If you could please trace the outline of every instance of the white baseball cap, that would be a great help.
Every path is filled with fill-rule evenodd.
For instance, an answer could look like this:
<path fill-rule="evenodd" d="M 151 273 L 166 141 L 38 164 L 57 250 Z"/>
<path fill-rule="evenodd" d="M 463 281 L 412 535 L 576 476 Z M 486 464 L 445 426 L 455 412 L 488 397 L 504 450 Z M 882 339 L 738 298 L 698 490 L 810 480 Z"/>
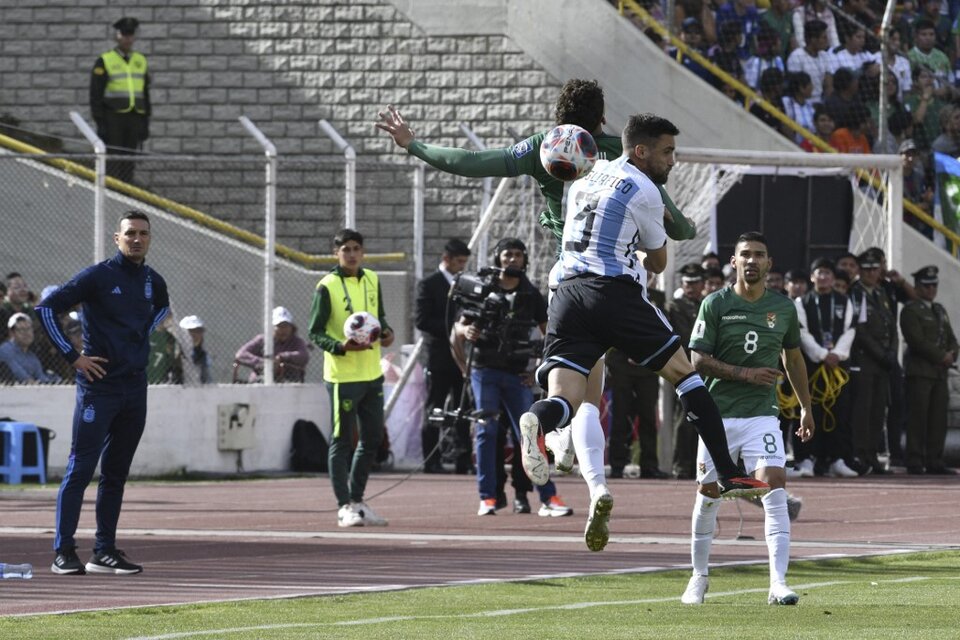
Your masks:
<path fill-rule="evenodd" d="M 195 315 L 190 315 L 181 319 L 179 326 L 183 329 L 188 330 L 204 328 L 204 324 L 200 317 Z"/>
<path fill-rule="evenodd" d="M 276 326 L 284 322 L 293 324 L 293 315 L 289 310 L 281 306 L 277 306 L 272 313 L 272 324 Z"/>

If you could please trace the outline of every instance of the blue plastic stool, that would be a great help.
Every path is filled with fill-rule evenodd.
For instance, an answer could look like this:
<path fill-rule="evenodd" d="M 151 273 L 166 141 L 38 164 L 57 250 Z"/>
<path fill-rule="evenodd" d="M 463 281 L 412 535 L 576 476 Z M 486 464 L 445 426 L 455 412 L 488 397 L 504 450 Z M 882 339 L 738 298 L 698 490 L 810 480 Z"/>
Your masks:
<path fill-rule="evenodd" d="M 8 484 L 21 484 L 23 475 L 38 475 L 41 483 L 46 484 L 46 475 L 44 455 L 40 431 L 34 424 L 19 422 L 0 422 L 0 433 L 6 441 L 5 458 L 0 465 L 0 474 Z M 37 462 L 36 466 L 23 466 L 23 447 L 24 437 L 31 433 L 36 440 Z"/>

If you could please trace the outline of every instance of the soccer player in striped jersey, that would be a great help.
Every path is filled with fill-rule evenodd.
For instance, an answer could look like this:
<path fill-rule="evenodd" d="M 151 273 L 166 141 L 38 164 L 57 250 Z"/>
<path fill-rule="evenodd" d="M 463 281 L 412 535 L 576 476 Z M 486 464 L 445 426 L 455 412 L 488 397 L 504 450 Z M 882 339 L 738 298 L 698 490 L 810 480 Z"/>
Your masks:
<path fill-rule="evenodd" d="M 797 434 L 805 443 L 813 437 L 814 425 L 806 368 L 800 346 L 800 331 L 796 307 L 788 297 L 765 288 L 765 277 L 772 264 L 764 235 L 750 231 L 738 237 L 731 263 L 737 270 L 737 282 L 711 294 L 702 302 L 689 344 L 697 371 L 705 376 L 708 388 L 722 415 L 730 447 L 730 455 L 742 457 L 747 471 L 770 485 L 770 491 L 761 499 L 765 513 L 765 531 L 770 567 L 769 604 L 795 605 L 799 598 L 786 584 L 790 539 L 785 467 L 786 455 L 778 418 L 779 410 L 775 389 L 780 374 L 778 363 L 782 357 L 787 376 L 800 402 L 801 416 Z M 708 562 L 720 502 L 713 460 L 701 441 L 698 451 L 698 480 L 700 486 L 692 516 L 692 552 L 693 574 L 681 599 L 684 604 L 701 604 L 708 587 Z"/>
<path fill-rule="evenodd" d="M 393 105 L 378 114 L 380 119 L 376 126 L 390 134 L 396 144 L 433 167 L 452 174 L 468 177 L 509 177 L 529 175 L 537 181 L 546 200 L 546 208 L 540 215 L 540 224 L 551 231 L 559 241 L 562 235 L 564 221 L 563 208 L 565 183 L 548 174 L 539 159 L 540 145 L 549 130 L 537 133 L 509 147 L 482 151 L 472 151 L 423 143 L 415 138 L 414 132 Z M 571 79 L 564 84 L 555 104 L 555 124 L 575 124 L 591 132 L 598 147 L 600 158 L 614 159 L 622 154 L 621 137 L 603 133 L 605 121 L 605 102 L 602 88 L 593 80 Z M 660 212 L 667 235 L 674 240 L 692 239 L 696 234 L 696 228 L 677 208 L 661 185 L 656 185 L 662 200 Z M 599 407 L 603 381 L 603 361 L 598 361 L 591 376 L 586 398 L 575 420 L 599 424 Z M 573 448 L 569 429 L 564 428 L 550 433 L 546 446 L 554 452 L 557 469 L 564 472 L 572 471 Z"/>
<path fill-rule="evenodd" d="M 560 260 L 561 278 L 550 304 L 543 362 L 536 372 L 539 383 L 548 389 L 548 398 L 537 402 L 520 419 L 522 465 L 533 482 L 542 485 L 549 477 L 548 463 L 536 444 L 540 429 L 546 434 L 568 425 L 586 396 L 590 371 L 606 351 L 613 346 L 640 365 L 658 373 L 674 385 L 689 420 L 712 451 L 718 451 L 719 492 L 735 495 L 766 492 L 767 484 L 741 475 L 729 456 L 721 417 L 705 386 L 681 348 L 680 339 L 659 309 L 649 302 L 646 293 L 647 272 L 660 273 L 667 267 L 667 253 L 662 201 L 657 186 L 665 183 L 674 162 L 676 127 L 666 119 L 651 114 L 633 115 L 622 132 L 623 154 L 611 162 L 602 162 L 569 189 Z M 591 491 L 591 504 L 585 534 L 586 545 L 593 551 L 603 550 L 609 538 L 607 521 L 614 502 L 605 484 L 603 458 L 605 438 L 598 422 L 574 422 L 571 430 L 582 473 Z"/>

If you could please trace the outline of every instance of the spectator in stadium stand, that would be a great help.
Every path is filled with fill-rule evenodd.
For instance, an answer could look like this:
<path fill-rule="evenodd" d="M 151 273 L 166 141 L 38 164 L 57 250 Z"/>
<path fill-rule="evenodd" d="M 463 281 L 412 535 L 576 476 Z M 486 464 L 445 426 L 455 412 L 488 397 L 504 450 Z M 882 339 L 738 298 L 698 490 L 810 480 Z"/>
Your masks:
<path fill-rule="evenodd" d="M 910 404 L 910 416 L 907 429 L 906 465 L 909 474 L 956 475 L 956 471 L 945 466 L 943 455 L 946 436 L 949 399 L 948 375 L 957 360 L 958 344 L 945 308 L 935 301 L 939 282 L 937 266 L 926 266 L 912 274 L 919 299 L 905 306 L 900 317 L 900 325 L 907 348 L 905 356 L 906 389 Z"/>
<path fill-rule="evenodd" d="M 897 154 L 900 146 L 905 139 L 912 138 L 913 130 L 913 117 L 896 98 L 895 86 L 896 80 L 892 75 L 887 77 L 888 83 L 888 103 L 890 107 L 887 118 L 887 133 L 881 146 L 878 135 L 879 107 L 879 102 L 870 102 L 869 106 L 872 118 L 871 123 L 874 130 L 874 141 L 873 152 L 880 154 Z"/>
<path fill-rule="evenodd" d="M 797 48 L 798 44 L 795 35 L 795 31 L 792 18 L 793 14 L 791 0 L 771 0 L 769 9 L 761 15 L 761 27 L 765 25 L 777 32 L 779 36 L 780 47 L 778 54 L 784 61 L 793 49 Z"/>
<path fill-rule="evenodd" d="M 762 73 L 760 83 L 760 96 L 776 109 L 782 104 L 781 100 L 784 81 L 784 74 L 779 68 L 768 68 Z M 793 138 L 793 132 L 781 120 L 755 102 L 750 108 L 751 113 L 763 122 L 789 139 Z"/>
<path fill-rule="evenodd" d="M 905 104 L 908 111 L 912 114 L 914 125 L 913 138 L 919 150 L 924 151 L 929 151 L 933 141 L 939 133 L 939 113 L 945 104 L 937 95 L 932 71 L 925 65 L 920 64 L 914 68 L 912 91 L 908 94 Z"/>
<path fill-rule="evenodd" d="M 728 21 L 718 26 L 719 31 L 718 42 L 710 51 L 710 60 L 719 68 L 737 80 L 742 82 L 744 78 L 743 67 L 739 52 L 739 46 L 742 39 L 742 28 L 739 21 Z M 738 95 L 734 89 L 719 78 L 715 78 L 715 82 L 720 90 L 733 99 L 737 99 Z"/>
<path fill-rule="evenodd" d="M 833 261 L 818 257 L 811 265 L 811 278 L 812 290 L 795 300 L 800 326 L 801 347 L 809 375 L 814 375 L 822 366 L 828 374 L 838 367 L 846 369 L 855 335 L 853 308 L 845 296 L 836 292 L 833 287 L 835 279 Z M 807 477 L 811 475 L 828 475 L 832 477 L 854 477 L 859 474 L 846 463 L 854 460 L 852 441 L 848 422 L 849 412 L 847 408 L 852 398 L 846 384 L 841 390 L 830 410 L 833 418 L 829 420 L 823 402 L 813 401 L 813 417 L 817 427 L 813 439 L 806 442 L 797 437 L 793 438 L 795 466 Z"/>
<path fill-rule="evenodd" d="M 787 76 L 786 93 L 782 99 L 783 110 L 786 115 L 799 125 L 811 131 L 814 131 L 814 104 L 811 98 L 813 86 L 810 76 L 806 72 L 800 71 L 798 72 L 789 72 Z M 799 134 L 795 134 L 794 139 L 800 145 L 805 138 Z"/>
<path fill-rule="evenodd" d="M 836 128 L 834 120 L 826 106 L 822 104 L 817 104 L 814 110 L 813 120 L 814 124 L 814 134 L 825 142 L 829 142 L 832 135 Z M 804 139 L 800 144 L 801 148 L 808 152 L 821 152 L 822 150 L 814 145 L 810 140 Z"/>
<path fill-rule="evenodd" d="M 830 144 L 840 153 L 868 154 L 872 153 L 871 146 L 865 132 L 870 120 L 869 110 L 861 103 L 854 103 L 844 115 L 840 122 L 841 126 L 834 131 L 830 138 Z"/>
<path fill-rule="evenodd" d="M 910 91 L 912 84 L 912 79 L 911 62 L 903 55 L 901 32 L 895 28 L 890 28 L 887 33 L 887 57 L 882 61 L 886 65 L 889 71 L 897 78 L 898 86 L 898 100 L 903 103 L 906 94 Z"/>
<path fill-rule="evenodd" d="M 871 53 L 865 49 L 866 39 L 866 31 L 859 27 L 852 30 L 847 36 L 844 44 L 831 50 L 830 60 L 831 64 L 831 71 L 835 73 L 837 69 L 845 67 L 854 71 L 861 75 L 878 76 L 880 71 L 879 64 L 880 57 L 878 53 Z M 838 90 L 835 77 L 833 89 Z"/>
<path fill-rule="evenodd" d="M 41 329 L 39 319 L 34 309 L 37 300 L 35 295 L 19 272 L 12 272 L 6 275 L 6 296 L 0 307 L 0 328 L 6 327 L 11 316 L 17 313 L 26 314 L 32 321 L 34 332 L 34 338 L 31 349 L 38 357 L 44 370 L 57 370 L 63 360 L 58 351 L 53 347 L 48 337 Z"/>
<path fill-rule="evenodd" d="M 741 60 L 746 60 L 756 49 L 756 37 L 758 33 L 760 24 L 760 15 L 756 8 L 756 0 L 729 0 L 716 9 L 716 21 L 721 34 L 725 24 L 729 22 L 736 22 L 740 24 L 740 32 L 742 36 L 736 51 Z"/>
<path fill-rule="evenodd" d="M 808 25 L 812 21 L 818 21 L 824 24 L 827 39 L 826 48 L 832 49 L 841 45 L 836 26 L 836 19 L 826 0 L 805 0 L 794 9 L 792 17 L 796 42 L 798 47 L 802 48 L 806 46 Z"/>
<path fill-rule="evenodd" d="M 7 320 L 8 335 L 9 339 L 0 345 L 0 361 L 4 362 L 12 372 L 17 384 L 51 384 L 61 382 L 59 376 L 45 370 L 38 357 L 31 348 L 35 337 L 33 322 L 27 314 L 20 312 L 13 315 Z"/>
<path fill-rule="evenodd" d="M 859 276 L 859 264 L 856 255 L 850 252 L 847 252 L 838 257 L 835 265 L 838 270 L 842 270 L 848 274 L 851 284 Z"/>
<path fill-rule="evenodd" d="M 833 93 L 822 102 L 829 110 L 838 126 L 843 126 L 846 117 L 854 105 L 863 104 L 859 94 L 860 88 L 859 79 L 852 69 L 840 66 L 835 72 L 833 78 Z"/>
<path fill-rule="evenodd" d="M 787 295 L 784 289 L 784 276 L 783 271 L 778 268 L 771 267 L 766 276 L 765 281 L 765 286 L 767 289 L 783 295 Z"/>
<path fill-rule="evenodd" d="M 310 358 L 308 343 L 297 334 L 297 330 L 292 313 L 284 307 L 278 306 L 272 310 L 273 340 L 273 362 L 275 382 L 303 382 L 304 373 Z M 235 361 L 252 369 L 255 374 L 261 374 L 264 366 L 264 334 L 258 334 L 238 350 L 235 356 Z M 334 355 L 343 355 L 341 352 Z"/>
<path fill-rule="evenodd" d="M 949 103 L 941 109 L 939 117 L 941 134 L 932 142 L 932 150 L 945 154 L 955 158 L 960 154 L 960 108 Z"/>
<path fill-rule="evenodd" d="M 716 42 L 717 36 L 715 14 L 707 1 L 703 0 L 680 0 L 675 3 L 674 10 L 674 31 L 682 31 L 683 24 L 691 18 L 697 19 L 703 28 L 703 39 L 702 46 L 708 47 Z"/>
<path fill-rule="evenodd" d="M 915 69 L 922 65 L 928 68 L 932 73 L 934 81 L 934 90 L 939 98 L 948 99 L 952 91 L 952 66 L 949 59 L 945 53 L 936 47 L 937 36 L 934 23 L 926 18 L 921 18 L 915 23 L 914 32 L 915 45 L 906 55 Z M 932 5 L 937 0 L 927 0 Z"/>
<path fill-rule="evenodd" d="M 922 165 L 917 158 L 918 151 L 912 139 L 905 139 L 897 150 L 903 163 L 903 176 L 904 182 L 903 197 L 915 204 L 928 214 L 932 212 L 934 193 L 927 181 Z M 929 239 L 933 240 L 933 228 L 904 208 L 904 221 Z"/>
<path fill-rule="evenodd" d="M 852 435 L 857 462 L 864 473 L 887 474 L 886 468 L 878 461 L 878 450 L 881 439 L 890 387 L 888 374 L 897 365 L 897 345 L 896 308 L 881 287 L 881 256 L 872 248 L 858 255 L 860 278 L 851 286 L 849 298 L 853 304 L 857 324 L 854 344 L 851 354 L 851 383 L 858 410 L 852 411 Z"/>
<path fill-rule="evenodd" d="M 851 283 L 850 275 L 844 270 L 838 268 L 835 270 L 834 287 L 834 291 L 847 297 Z"/>
<path fill-rule="evenodd" d="M 779 33 L 764 24 L 757 33 L 756 42 L 756 54 L 749 57 L 743 64 L 746 84 L 756 91 L 760 91 L 760 80 L 764 71 L 771 68 L 779 70 L 781 73 L 785 72 L 785 64 L 779 53 Z M 782 85 L 780 92 L 782 94 Z"/>
<path fill-rule="evenodd" d="M 182 364 L 184 381 L 189 385 L 213 383 L 212 370 L 212 359 L 204 344 L 205 332 L 205 324 L 199 316 L 189 315 L 180 320 L 179 326 L 188 332 L 191 343 L 190 350 Z"/>
<path fill-rule="evenodd" d="M 785 289 L 788 297 L 794 300 L 802 296 L 807 293 L 809 282 L 809 274 L 803 269 L 791 269 L 786 272 L 785 277 L 786 285 Z"/>
<path fill-rule="evenodd" d="M 917 10 L 918 0 L 900 0 L 898 8 L 899 10 L 894 18 L 893 28 L 900 34 L 902 47 L 903 51 L 909 50 L 913 45 L 914 24 L 919 17 Z"/>
<path fill-rule="evenodd" d="M 681 28 L 680 39 L 688 47 L 706 58 L 708 57 L 708 51 L 705 43 L 703 26 L 697 18 L 690 17 L 684 20 Z M 714 83 L 714 77 L 712 73 L 678 48 L 674 48 L 668 53 L 690 71 L 710 83 Z"/>
<path fill-rule="evenodd" d="M 849 20 L 841 19 L 838 28 L 843 42 L 848 42 L 851 34 L 857 31 L 863 31 L 865 28 L 871 32 L 871 39 L 876 43 L 876 38 L 872 34 L 875 30 L 875 26 L 880 22 L 876 13 L 870 7 L 867 0 L 843 0 L 841 10 L 847 16 L 853 18 L 855 22 Z"/>
<path fill-rule="evenodd" d="M 704 278 L 704 286 L 702 296 L 704 298 L 711 293 L 720 289 L 725 285 L 725 280 L 723 272 L 719 267 L 710 267 L 705 269 Z"/>
<path fill-rule="evenodd" d="M 921 24 L 927 21 L 933 26 L 934 32 L 934 40 L 932 45 L 941 52 L 949 51 L 951 40 L 951 29 L 952 25 L 949 17 L 941 13 L 942 0 L 921 0 L 919 7 L 921 12 L 914 23 L 915 41 Z"/>
<path fill-rule="evenodd" d="M 809 97 L 813 102 L 820 102 L 823 97 L 828 96 L 833 92 L 832 76 L 829 71 L 829 60 L 826 51 L 828 47 L 828 40 L 825 22 L 814 20 L 806 24 L 806 44 L 794 50 L 789 56 L 787 62 L 787 69 L 791 72 L 804 72 L 808 74 L 812 84 L 812 91 Z"/>
<path fill-rule="evenodd" d="M 718 256 L 715 252 L 711 251 L 703 254 L 701 258 L 700 264 L 703 269 L 717 268 L 718 269 L 722 266 Z"/>

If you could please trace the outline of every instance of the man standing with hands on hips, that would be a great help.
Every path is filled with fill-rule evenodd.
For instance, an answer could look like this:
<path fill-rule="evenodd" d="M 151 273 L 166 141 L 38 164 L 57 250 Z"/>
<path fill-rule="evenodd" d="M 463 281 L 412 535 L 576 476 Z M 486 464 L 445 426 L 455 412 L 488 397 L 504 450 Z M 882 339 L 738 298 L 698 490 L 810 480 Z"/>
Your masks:
<path fill-rule="evenodd" d="M 114 545 L 125 483 L 145 425 L 147 402 L 147 369 L 151 333 L 170 312 L 166 281 L 144 262 L 151 242 L 151 227 L 148 215 L 132 209 L 123 215 L 113 239 L 119 250 L 113 258 L 86 268 L 43 300 L 36 310 L 52 342 L 77 371 L 77 392 L 70 455 L 57 500 L 55 542 L 56 557 L 50 571 L 59 575 L 92 573 L 133 574 L 141 572 L 143 567 L 133 563 Z M 100 460 L 101 472 L 96 502 L 97 533 L 91 559 L 84 565 L 77 556 L 75 536 L 85 490 Z M 56 318 L 77 304 L 82 304 L 83 351 L 78 353 L 63 332 Z"/>

